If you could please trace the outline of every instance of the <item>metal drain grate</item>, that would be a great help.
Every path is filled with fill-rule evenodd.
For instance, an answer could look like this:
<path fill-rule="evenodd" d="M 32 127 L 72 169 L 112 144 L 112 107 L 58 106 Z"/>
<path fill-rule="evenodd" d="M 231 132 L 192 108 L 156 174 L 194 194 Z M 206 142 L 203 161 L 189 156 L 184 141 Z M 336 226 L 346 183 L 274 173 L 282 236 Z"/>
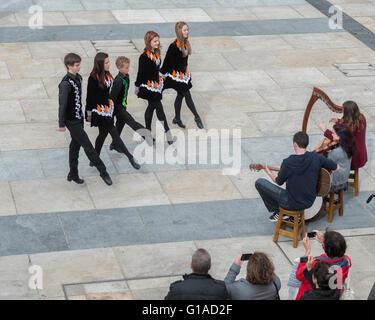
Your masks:
<path fill-rule="evenodd" d="M 352 63 L 334 64 L 334 66 L 346 76 L 349 77 L 356 77 L 371 76 L 375 76 L 375 67 L 371 64 L 367 62 L 355 62 L 357 63 Z"/>

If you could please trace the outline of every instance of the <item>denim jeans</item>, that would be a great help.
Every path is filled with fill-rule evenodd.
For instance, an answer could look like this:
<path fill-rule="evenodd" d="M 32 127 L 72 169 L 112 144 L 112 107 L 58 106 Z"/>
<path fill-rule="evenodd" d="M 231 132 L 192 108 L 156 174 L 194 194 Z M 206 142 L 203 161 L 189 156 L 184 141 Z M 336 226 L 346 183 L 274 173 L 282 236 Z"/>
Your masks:
<path fill-rule="evenodd" d="M 255 186 L 259 193 L 268 211 L 272 213 L 279 212 L 279 206 L 280 206 L 286 209 L 290 209 L 288 206 L 288 196 L 287 191 L 278 186 L 271 182 L 263 178 L 258 178 L 255 183 Z"/>

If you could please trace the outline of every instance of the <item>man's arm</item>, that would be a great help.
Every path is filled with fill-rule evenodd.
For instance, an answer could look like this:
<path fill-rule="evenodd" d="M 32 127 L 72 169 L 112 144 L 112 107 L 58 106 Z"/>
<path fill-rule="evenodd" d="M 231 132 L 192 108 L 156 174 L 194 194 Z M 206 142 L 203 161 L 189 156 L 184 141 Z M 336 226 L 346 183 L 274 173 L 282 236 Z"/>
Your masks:
<path fill-rule="evenodd" d="M 65 81 L 64 81 L 60 83 L 59 88 L 59 108 L 58 115 L 59 127 L 60 129 L 65 128 L 66 117 L 66 113 L 68 102 L 68 96 L 70 92 L 71 88 L 69 84 Z M 64 131 L 66 130 L 62 130 L 60 131 Z"/>

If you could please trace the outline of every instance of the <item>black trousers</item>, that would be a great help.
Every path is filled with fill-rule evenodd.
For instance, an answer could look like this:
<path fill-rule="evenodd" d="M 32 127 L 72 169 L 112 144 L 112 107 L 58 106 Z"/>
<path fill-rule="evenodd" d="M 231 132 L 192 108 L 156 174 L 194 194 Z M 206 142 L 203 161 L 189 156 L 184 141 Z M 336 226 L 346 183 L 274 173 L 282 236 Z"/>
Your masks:
<path fill-rule="evenodd" d="M 188 91 L 177 91 L 177 94 L 174 105 L 175 109 L 175 118 L 178 120 L 180 120 L 180 116 L 182 104 L 182 101 L 185 97 L 185 101 L 188 107 L 193 114 L 194 114 L 195 118 L 199 118 L 199 114 L 198 114 L 191 96 L 190 91 L 191 90 L 186 90 Z"/>
<path fill-rule="evenodd" d="M 114 125 L 113 124 L 107 127 L 105 126 L 98 126 L 99 132 L 99 134 L 95 142 L 95 149 L 99 155 L 100 153 L 103 145 L 108 133 L 110 134 L 113 140 L 113 142 L 116 147 L 120 152 L 125 154 L 128 158 L 132 160 L 133 156 L 128 150 L 121 138 Z"/>
<path fill-rule="evenodd" d="M 145 115 L 145 119 L 146 129 L 151 130 L 152 119 L 154 110 L 156 111 L 156 114 L 159 121 L 163 122 L 163 125 L 166 133 L 167 132 L 169 131 L 169 127 L 167 121 L 163 108 L 163 106 L 160 100 L 148 100 L 148 107 L 146 108 Z"/>
<path fill-rule="evenodd" d="M 121 133 L 126 123 L 128 125 L 135 131 L 142 129 L 146 129 L 143 125 L 136 121 L 131 115 L 123 106 L 121 109 L 117 110 L 116 115 L 116 127 L 117 131 L 121 136 Z"/>
<path fill-rule="evenodd" d="M 83 121 L 74 120 L 72 121 L 66 121 L 66 126 L 70 133 L 72 139 L 69 148 L 69 158 L 70 174 L 73 178 L 78 177 L 78 161 L 80 148 L 82 147 L 89 160 L 91 161 L 101 174 L 106 172 L 106 168 L 99 156 L 99 154 L 94 148 L 87 134 L 84 130 L 84 125 Z"/>

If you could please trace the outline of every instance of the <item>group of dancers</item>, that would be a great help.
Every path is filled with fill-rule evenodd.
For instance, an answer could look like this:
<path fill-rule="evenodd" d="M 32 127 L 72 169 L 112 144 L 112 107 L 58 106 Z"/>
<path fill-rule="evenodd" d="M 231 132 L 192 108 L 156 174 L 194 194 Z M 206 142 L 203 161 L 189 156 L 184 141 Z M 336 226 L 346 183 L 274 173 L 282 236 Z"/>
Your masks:
<path fill-rule="evenodd" d="M 174 105 L 175 116 L 172 122 L 182 128 L 186 128 L 181 119 L 181 108 L 184 97 L 188 107 L 193 114 L 198 128 L 203 129 L 203 124 L 192 99 L 190 91 L 192 86 L 191 79 L 191 74 L 188 68 L 188 57 L 192 52 L 189 40 L 189 26 L 184 22 L 177 22 L 175 26 L 176 38 L 169 46 L 163 65 L 160 53 L 160 36 L 154 31 L 148 31 L 144 36 L 145 47 L 139 58 L 138 71 L 135 83 L 135 94 L 140 98 L 147 100 L 148 104 L 145 113 L 145 126 L 135 120 L 127 110 L 127 100 L 130 83 L 129 72 L 130 61 L 127 57 L 121 56 L 116 59 L 116 66 L 119 72 L 114 79 L 110 72 L 110 63 L 108 54 L 100 52 L 95 55 L 93 68 L 88 79 L 85 116 L 82 111 L 82 78 L 79 73 L 81 60 L 80 56 L 74 53 L 67 54 L 63 60 L 68 72 L 59 85 L 59 131 L 69 130 L 71 137 L 71 142 L 69 148 L 69 164 L 70 170 L 66 180 L 81 184 L 85 181 L 78 176 L 78 161 L 80 148 L 82 146 L 90 162 L 90 166 L 96 167 L 105 183 L 111 185 L 112 181 L 100 156 L 101 149 L 108 134 L 113 138 L 109 148 L 127 156 L 131 165 L 138 170 L 140 166 L 129 151 L 121 138 L 121 132 L 126 124 L 139 133 L 151 147 L 155 142 L 151 132 L 152 117 L 155 110 L 158 120 L 163 123 L 168 144 L 174 143 L 168 124 L 161 100 L 163 89 L 173 88 L 177 93 Z M 84 129 L 84 118 L 93 126 L 98 127 L 99 133 L 93 146 Z M 116 125 L 113 123 L 116 115 Z"/>

